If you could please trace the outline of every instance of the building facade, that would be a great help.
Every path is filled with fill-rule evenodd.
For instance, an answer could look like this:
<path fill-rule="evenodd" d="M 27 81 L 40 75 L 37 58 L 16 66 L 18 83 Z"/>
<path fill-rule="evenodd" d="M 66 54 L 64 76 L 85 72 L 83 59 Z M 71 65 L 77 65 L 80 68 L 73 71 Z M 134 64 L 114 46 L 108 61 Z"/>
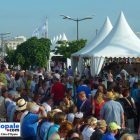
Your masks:
<path fill-rule="evenodd" d="M 18 36 L 12 39 L 10 39 L 5 41 L 5 47 L 6 45 L 9 49 L 16 50 L 17 46 L 26 41 L 26 37 L 22 36 Z"/>

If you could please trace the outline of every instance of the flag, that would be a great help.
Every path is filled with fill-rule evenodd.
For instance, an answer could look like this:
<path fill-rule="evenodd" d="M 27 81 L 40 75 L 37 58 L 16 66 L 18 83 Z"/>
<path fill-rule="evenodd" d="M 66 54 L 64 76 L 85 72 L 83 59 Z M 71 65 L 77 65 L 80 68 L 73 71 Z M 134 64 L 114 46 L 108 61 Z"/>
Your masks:
<path fill-rule="evenodd" d="M 43 23 L 43 25 L 39 27 L 39 31 L 42 37 L 47 38 L 48 38 L 48 22 L 47 17 L 45 23 Z"/>
<path fill-rule="evenodd" d="M 41 37 L 48 38 L 48 20 L 46 17 L 46 20 L 42 25 L 35 29 L 33 33 L 32 32 L 32 36 L 34 36 L 38 38 Z"/>
<path fill-rule="evenodd" d="M 37 27 L 33 32 L 32 35 L 32 37 L 36 37 L 39 38 L 39 31 Z"/>

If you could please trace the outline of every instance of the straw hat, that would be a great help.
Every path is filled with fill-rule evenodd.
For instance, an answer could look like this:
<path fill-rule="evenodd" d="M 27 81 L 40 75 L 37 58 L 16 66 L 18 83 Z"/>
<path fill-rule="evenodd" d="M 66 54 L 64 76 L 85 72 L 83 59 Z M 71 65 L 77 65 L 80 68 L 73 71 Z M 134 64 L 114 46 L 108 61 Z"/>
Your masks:
<path fill-rule="evenodd" d="M 62 112 L 62 110 L 58 109 L 53 109 L 53 112 L 58 113 L 58 112 Z"/>
<path fill-rule="evenodd" d="M 108 99 L 113 100 L 115 97 L 113 93 L 114 92 L 109 91 L 111 92 L 107 92 L 106 97 Z"/>
<path fill-rule="evenodd" d="M 25 110 L 27 106 L 27 102 L 23 99 L 19 99 L 17 102 L 16 110 L 20 111 Z"/>

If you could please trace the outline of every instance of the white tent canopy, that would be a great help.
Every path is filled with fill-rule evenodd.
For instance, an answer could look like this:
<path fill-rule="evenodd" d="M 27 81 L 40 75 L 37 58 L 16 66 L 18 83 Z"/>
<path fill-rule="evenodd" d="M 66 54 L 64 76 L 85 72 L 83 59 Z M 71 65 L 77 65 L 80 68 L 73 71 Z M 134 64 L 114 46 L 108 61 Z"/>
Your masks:
<path fill-rule="evenodd" d="M 127 57 L 125 58 L 132 57 L 140 57 L 140 39 L 137 37 L 128 24 L 124 16 L 124 15 L 122 11 L 114 27 L 110 33 L 105 39 L 105 40 L 100 43 L 97 47 L 90 52 L 83 55 L 83 57 L 91 57 L 91 64 L 92 62 L 91 69 L 92 75 L 94 75 L 99 74 L 99 73 L 104 62 L 105 57 Z M 97 65 L 99 67 L 96 67 Z M 95 65 L 96 63 L 96 66 Z"/>
<path fill-rule="evenodd" d="M 59 42 L 62 38 L 62 35 L 60 33 L 58 40 Z"/>
<path fill-rule="evenodd" d="M 66 36 L 64 32 L 61 39 L 61 41 L 68 41 L 67 37 Z"/>
<path fill-rule="evenodd" d="M 137 37 L 128 24 L 124 16 L 123 12 L 122 11 L 113 29 L 110 33 L 105 39 L 104 41 L 100 43 L 97 47 L 90 52 L 82 56 L 86 56 L 103 57 L 139 57 L 140 55 L 140 39 Z"/>
<path fill-rule="evenodd" d="M 52 42 L 51 49 L 52 50 L 54 50 L 56 47 L 57 45 L 58 47 L 57 42 L 60 41 L 68 41 L 67 37 L 66 36 L 64 32 L 62 36 L 60 33 L 60 35 L 53 38 L 51 44 Z"/>
<path fill-rule="evenodd" d="M 79 56 L 90 52 L 92 50 L 97 47 L 99 43 L 103 41 L 110 32 L 112 29 L 113 28 L 111 23 L 109 17 L 107 17 L 104 23 L 96 37 L 93 38 L 91 42 L 79 51 L 73 54 L 72 55 L 71 59 L 72 61 L 72 65 L 73 71 L 75 70 L 76 66 L 78 66 L 78 70 L 80 74 L 81 75 L 83 71 L 84 67 L 83 66 L 83 59 L 80 57 Z M 79 58 L 74 58 L 77 57 Z"/>
<path fill-rule="evenodd" d="M 112 29 L 113 28 L 111 23 L 109 17 L 107 17 L 102 27 L 96 37 L 94 37 L 90 43 L 83 48 L 77 52 L 71 55 L 74 56 L 79 56 L 83 54 L 87 53 L 94 49 L 100 42 L 104 40 L 107 35 L 109 34 Z"/>

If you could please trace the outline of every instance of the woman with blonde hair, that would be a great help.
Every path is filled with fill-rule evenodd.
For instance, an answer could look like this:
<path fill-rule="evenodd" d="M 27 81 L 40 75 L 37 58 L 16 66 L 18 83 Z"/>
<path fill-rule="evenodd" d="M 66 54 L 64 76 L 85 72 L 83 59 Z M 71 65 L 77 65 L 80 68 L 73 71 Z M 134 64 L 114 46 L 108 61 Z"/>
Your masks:
<path fill-rule="evenodd" d="M 134 137 L 132 135 L 128 134 L 124 134 L 121 138 L 120 140 L 134 140 Z"/>
<path fill-rule="evenodd" d="M 83 140 L 90 140 L 90 137 L 95 130 L 97 126 L 97 119 L 94 117 L 90 117 L 87 119 L 87 123 L 82 132 L 83 138 Z"/>

